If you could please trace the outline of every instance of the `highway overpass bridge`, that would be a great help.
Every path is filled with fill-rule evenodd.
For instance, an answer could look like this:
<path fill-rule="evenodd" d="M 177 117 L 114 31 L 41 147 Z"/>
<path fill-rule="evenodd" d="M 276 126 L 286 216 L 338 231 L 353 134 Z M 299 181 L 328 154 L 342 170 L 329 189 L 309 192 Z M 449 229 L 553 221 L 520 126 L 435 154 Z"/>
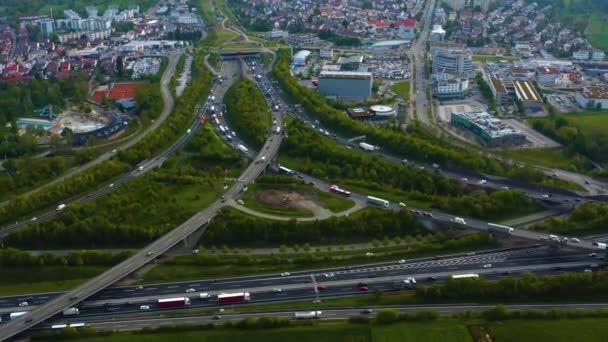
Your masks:
<path fill-rule="evenodd" d="M 256 48 L 246 48 L 244 49 L 226 49 L 218 50 L 217 52 L 222 60 L 232 60 L 246 58 L 259 58 L 262 52 L 262 49 Z"/>

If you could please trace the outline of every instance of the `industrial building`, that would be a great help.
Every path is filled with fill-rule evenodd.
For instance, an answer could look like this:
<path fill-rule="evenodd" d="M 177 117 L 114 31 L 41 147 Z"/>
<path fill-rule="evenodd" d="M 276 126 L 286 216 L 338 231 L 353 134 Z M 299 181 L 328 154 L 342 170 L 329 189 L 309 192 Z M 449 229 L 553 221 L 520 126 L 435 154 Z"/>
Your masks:
<path fill-rule="evenodd" d="M 447 71 L 451 71 L 462 75 L 465 77 L 469 78 L 473 76 L 473 64 L 471 54 L 463 49 L 451 49 L 438 49 L 433 53 L 432 69 L 432 73 L 435 74 L 441 73 Z"/>
<path fill-rule="evenodd" d="M 289 35 L 286 39 L 289 45 L 296 46 L 309 46 L 314 45 L 319 42 L 319 38 L 316 35 L 312 34 L 295 34 L 293 35 Z"/>
<path fill-rule="evenodd" d="M 580 50 L 573 53 L 573 59 L 577 60 L 588 61 L 600 61 L 604 60 L 605 56 L 604 52 L 600 50 Z"/>
<path fill-rule="evenodd" d="M 608 87 L 585 87 L 582 92 L 578 93 L 575 98 L 577 103 L 584 108 L 604 109 L 608 109 Z"/>
<path fill-rule="evenodd" d="M 488 82 L 488 84 L 495 98 L 496 104 L 500 106 L 504 105 L 505 104 L 509 94 L 502 80 L 495 77 L 490 77 L 490 82 Z"/>
<path fill-rule="evenodd" d="M 283 39 L 288 37 L 289 35 L 287 31 L 277 30 L 273 30 L 265 33 L 265 38 L 268 39 Z"/>
<path fill-rule="evenodd" d="M 371 97 L 372 92 L 373 76 L 371 72 L 345 71 L 322 71 L 319 75 L 319 82 L 318 91 L 323 96 L 335 97 L 341 99 L 351 99 L 362 100 Z"/>
<path fill-rule="evenodd" d="M 543 101 L 542 99 L 532 84 L 528 81 L 518 81 L 514 80 L 513 83 L 514 88 L 516 97 L 517 100 L 522 102 L 526 111 L 535 112 L 543 110 Z"/>
<path fill-rule="evenodd" d="M 499 119 L 494 117 L 486 112 L 452 112 L 450 121 L 453 126 L 465 129 L 482 139 L 487 145 L 492 147 L 507 146 L 516 146 L 524 144 L 526 140 L 526 136 L 521 132 L 505 124 Z"/>
<path fill-rule="evenodd" d="M 362 55 L 355 55 L 353 56 L 342 56 L 338 58 L 337 64 L 341 66 L 341 70 L 346 71 L 354 71 L 358 70 L 364 59 Z"/>
<path fill-rule="evenodd" d="M 306 63 L 308 56 L 312 53 L 308 50 L 301 50 L 294 54 L 292 61 L 292 65 L 295 66 L 301 66 L 306 65 Z"/>
<path fill-rule="evenodd" d="M 554 67 L 540 66 L 536 69 L 536 73 L 537 81 L 541 84 L 550 86 L 553 85 L 557 85 L 561 79 L 561 75 L 560 70 Z"/>

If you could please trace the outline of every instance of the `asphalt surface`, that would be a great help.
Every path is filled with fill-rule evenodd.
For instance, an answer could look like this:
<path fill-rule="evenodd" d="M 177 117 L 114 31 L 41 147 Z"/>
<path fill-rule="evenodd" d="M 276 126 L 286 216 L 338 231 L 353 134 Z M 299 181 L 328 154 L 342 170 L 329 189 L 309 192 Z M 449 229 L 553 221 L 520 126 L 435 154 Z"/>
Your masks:
<path fill-rule="evenodd" d="M 319 310 L 319 306 L 311 306 L 310 310 L 295 311 L 291 310 L 275 311 L 264 311 L 244 313 L 223 313 L 210 315 L 206 314 L 177 317 L 163 317 L 112 319 L 107 318 L 94 321 L 85 324 L 101 330 L 137 330 L 147 327 L 155 327 L 165 325 L 219 323 L 223 321 L 235 321 L 247 318 L 257 318 L 263 316 L 271 316 L 279 318 L 294 319 L 294 313 L 313 310 Z M 423 305 L 401 306 L 374 307 L 371 313 L 363 311 L 363 308 L 342 308 L 322 309 L 320 319 L 346 319 L 350 317 L 366 315 L 373 316 L 377 310 L 392 309 L 404 313 L 412 313 L 422 310 L 434 310 L 443 315 L 466 311 L 480 311 L 489 309 L 492 305 L 474 304 L 454 304 L 452 305 Z M 608 303 L 581 303 L 559 304 L 523 304 L 505 305 L 510 310 L 524 310 L 537 309 L 541 310 L 556 309 L 594 310 L 608 307 Z M 53 324 L 74 324 L 75 320 L 67 320 Z M 50 329 L 52 325 L 46 324 L 42 329 Z"/>
<path fill-rule="evenodd" d="M 269 161 L 278 151 L 282 138 L 281 134 L 271 134 L 263 146 L 262 151 L 241 175 L 236 183 L 224 194 L 223 198 L 213 203 L 205 209 L 199 212 L 185 222 L 129 258 L 109 270 L 78 287 L 29 312 L 30 313 L 0 326 L 0 339 L 7 339 L 51 317 L 57 313 L 86 299 L 100 290 L 111 285 L 149 262 L 175 245 L 199 228 L 205 229 L 206 225 L 225 204 L 225 199 L 235 197 L 245 186 L 256 178 L 266 167 Z M 176 143 L 161 155 L 154 159 L 141 164 L 140 167 L 147 169 L 160 166 L 165 159 L 172 154 L 187 141 L 192 134 L 200 127 L 200 117 L 209 111 L 212 101 L 210 97 L 204 104 L 191 129 L 191 133 L 185 135 Z M 282 117 L 280 112 L 273 112 L 273 119 L 282 126 Z M 222 89 L 226 82 L 214 85 Z M 130 176 L 136 176 L 140 171 L 136 170 Z M 219 96 L 216 100 L 221 103 Z M 219 91 L 213 91 L 215 95 Z"/>
<path fill-rule="evenodd" d="M 429 0 L 430 4 L 425 7 L 424 20 L 423 27 L 419 34 L 419 36 L 411 48 L 410 53 L 410 61 L 415 62 L 415 73 L 414 77 L 415 87 L 415 91 L 413 99 L 413 105 L 415 105 L 417 120 L 429 127 L 435 123 L 429 122 L 429 118 L 427 115 L 427 108 L 430 104 L 427 98 L 427 90 L 430 86 L 430 82 L 427 78 L 425 72 L 426 45 L 432 21 L 433 10 L 435 6 L 435 0 Z"/>
<path fill-rule="evenodd" d="M 156 302 L 161 298 L 190 297 L 192 303 L 190 307 L 218 307 L 215 296 L 221 293 L 241 292 L 246 291 L 251 293 L 250 304 L 274 302 L 284 302 L 297 300 L 358 295 L 377 289 L 388 291 L 399 290 L 394 284 L 408 277 L 415 277 L 419 284 L 429 284 L 444 280 L 448 275 L 473 273 L 483 275 L 488 279 L 494 279 L 504 276 L 506 272 L 516 275 L 525 271 L 532 271 L 538 274 L 556 274 L 566 271 L 581 271 L 585 269 L 596 269 L 605 265 L 600 262 L 597 268 L 592 266 L 597 260 L 586 255 L 556 256 L 552 254 L 549 248 L 528 248 L 507 249 L 455 255 L 438 258 L 423 258 L 404 261 L 395 261 L 355 266 L 292 272 L 288 275 L 271 274 L 232 278 L 195 280 L 172 283 L 148 284 L 141 286 L 116 287 L 104 289 L 80 305 L 81 313 L 78 318 L 137 313 L 160 310 L 165 310 L 158 307 Z M 16 307 L 20 302 L 29 300 L 34 305 L 38 305 L 62 294 L 58 293 L 49 293 L 24 296 L 0 297 L 0 312 L 4 312 L 3 321 L 8 318 L 8 313 L 32 309 L 27 307 Z M 364 292 L 357 286 L 363 283 L 369 288 Z M 201 299 L 199 293 L 208 293 L 210 297 Z M 149 309 L 141 310 L 140 305 L 148 305 Z M 318 292 L 313 291 L 315 282 L 318 287 Z"/>

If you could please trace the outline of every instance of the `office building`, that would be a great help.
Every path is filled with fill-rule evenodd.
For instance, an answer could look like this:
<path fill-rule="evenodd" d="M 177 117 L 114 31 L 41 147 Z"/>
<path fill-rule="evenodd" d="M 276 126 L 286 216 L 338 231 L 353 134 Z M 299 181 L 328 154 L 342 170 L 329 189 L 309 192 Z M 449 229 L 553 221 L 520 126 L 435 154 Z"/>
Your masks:
<path fill-rule="evenodd" d="M 438 74 L 447 71 L 455 72 L 468 78 L 473 77 L 473 64 L 471 54 L 465 50 L 455 49 L 439 49 L 433 54 L 432 69 L 433 74 Z"/>
<path fill-rule="evenodd" d="M 558 84 L 561 78 L 561 74 L 558 68 L 552 67 L 541 66 L 536 69 L 536 75 L 537 81 L 541 84 L 549 86 L 556 85 Z"/>
<path fill-rule="evenodd" d="M 608 87 L 584 87 L 582 92 L 579 92 L 576 96 L 576 101 L 580 106 L 584 108 L 603 109 L 608 109 Z"/>
<path fill-rule="evenodd" d="M 432 31 L 431 30 L 430 40 L 433 42 L 440 42 L 444 40 L 446 32 L 442 27 L 442 25 L 434 25 Z"/>
<path fill-rule="evenodd" d="M 600 50 L 578 50 L 580 51 L 575 51 L 573 54 L 573 59 L 586 61 L 591 60 L 596 61 L 600 61 L 604 60 L 605 56 L 604 52 Z"/>
<path fill-rule="evenodd" d="M 343 71 L 322 71 L 319 75 L 319 82 L 318 91 L 322 96 L 335 97 L 339 99 L 351 99 L 362 100 L 371 97 L 372 92 L 373 76 L 371 72 Z"/>
<path fill-rule="evenodd" d="M 543 105 L 543 101 L 542 99 L 532 84 L 528 81 L 521 81 L 513 80 L 513 86 L 515 91 L 516 99 L 522 102 L 526 111 L 533 112 L 542 111 L 544 106 Z"/>
<path fill-rule="evenodd" d="M 466 130 L 478 137 L 489 146 L 493 147 L 508 146 L 515 146 L 524 144 L 526 140 L 526 136 L 521 132 L 509 126 L 486 112 L 452 112 L 450 121 L 453 126 Z"/>
<path fill-rule="evenodd" d="M 268 39 L 283 39 L 288 37 L 289 35 L 287 31 L 277 30 L 273 30 L 265 33 L 265 38 Z"/>
<path fill-rule="evenodd" d="M 451 77 L 447 77 L 439 76 L 436 81 L 434 91 L 434 96 L 439 99 L 464 99 L 469 92 L 469 81 L 467 78 Z"/>

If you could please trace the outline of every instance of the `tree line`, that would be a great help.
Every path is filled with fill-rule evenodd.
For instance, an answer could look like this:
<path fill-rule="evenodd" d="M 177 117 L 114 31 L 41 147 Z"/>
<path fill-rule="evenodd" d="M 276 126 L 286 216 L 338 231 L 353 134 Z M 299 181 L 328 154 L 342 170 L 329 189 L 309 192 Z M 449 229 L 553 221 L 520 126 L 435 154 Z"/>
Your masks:
<path fill-rule="evenodd" d="M 152 156 L 168 146 L 176 137 L 184 134 L 186 127 L 192 123 L 195 108 L 202 98 L 206 98 L 212 83 L 212 75 L 206 68 L 204 64 L 204 56 L 200 52 L 195 55 L 192 67 L 193 81 L 185 90 L 184 94 L 177 100 L 173 111 L 162 125 L 147 135 L 135 145 L 126 150 L 119 151 L 115 157 L 87 170 L 78 173 L 61 182 L 27 196 L 18 197 L 5 206 L 0 207 L 0 223 L 13 222 L 17 219 L 33 211 L 51 206 L 70 196 L 74 196 L 95 187 L 104 182 L 125 172 L 138 163 Z"/>
<path fill-rule="evenodd" d="M 291 162 L 297 165 L 296 170 L 322 178 L 327 178 L 343 184 L 352 184 L 369 188 L 376 188 L 375 184 L 383 184 L 409 192 L 408 199 L 430 202 L 432 208 L 460 215 L 486 219 L 495 219 L 510 215 L 526 214 L 540 208 L 540 203 L 517 190 L 504 190 L 491 192 L 477 191 L 474 195 L 468 194 L 471 190 L 434 173 L 394 163 L 355 149 L 346 149 L 329 139 L 322 136 L 299 121 L 293 120 L 288 125 L 288 137 L 284 139 L 281 148 L 281 154 L 297 160 Z"/>
<path fill-rule="evenodd" d="M 331 107 L 316 91 L 302 87 L 292 75 L 289 67 L 290 53 L 289 49 L 280 49 L 277 54 L 278 59 L 273 68 L 273 73 L 283 89 L 294 102 L 300 103 L 307 112 L 313 115 L 325 125 L 333 130 L 348 136 L 358 136 L 365 135 L 370 143 L 380 146 L 390 152 L 417 160 L 438 164 L 444 166 L 456 166 L 487 173 L 505 176 L 528 176 L 532 174 L 543 176 L 540 171 L 534 169 L 527 173 L 521 174 L 511 174 L 513 168 L 509 165 L 483 156 L 476 153 L 457 149 L 446 144 L 440 145 L 428 138 L 423 138 L 419 135 L 405 134 L 397 131 L 369 125 L 348 118 L 343 112 Z M 412 126 L 410 131 L 419 129 Z M 524 181 L 535 181 L 531 180 L 518 178 Z"/>
<path fill-rule="evenodd" d="M 572 122 L 562 116 L 557 114 L 553 108 L 549 107 L 550 114 L 549 118 L 532 120 L 532 127 L 543 134 L 557 141 L 564 146 L 563 150 L 566 155 L 571 157 L 580 159 L 582 155 L 598 162 L 604 162 L 608 161 L 608 135 L 596 133 L 588 136 L 578 127 Z"/>
<path fill-rule="evenodd" d="M 608 290 L 608 272 L 592 272 L 564 273 L 553 276 L 540 276 L 527 272 L 522 274 L 519 278 L 508 276 L 495 281 L 489 281 L 482 277 L 454 279 L 450 277 L 442 284 L 435 284 L 430 286 L 420 285 L 416 288 L 416 298 L 421 301 L 428 302 L 440 302 L 457 300 L 461 301 L 504 302 L 516 302 L 534 300 L 553 300 L 557 298 L 563 298 L 564 294 L 568 294 L 568 299 L 572 300 L 578 298 L 595 298 L 599 295 L 604 295 Z"/>
<path fill-rule="evenodd" d="M 268 110 L 268 106 L 263 95 L 255 83 L 249 79 L 245 78 L 241 78 L 228 89 L 224 97 L 224 102 L 226 105 L 226 118 L 228 123 L 243 140 L 249 145 L 257 149 L 262 147 L 271 128 L 271 116 Z"/>
<path fill-rule="evenodd" d="M 22 267 L 37 266 L 85 266 L 111 266 L 120 262 L 133 255 L 133 251 L 123 251 L 118 253 L 104 252 L 92 250 L 72 251 L 67 256 L 62 256 L 52 253 L 43 253 L 38 255 L 12 248 L 0 249 L 0 265 L 5 267 L 24 266 Z"/>
<path fill-rule="evenodd" d="M 372 209 L 358 212 L 348 216 L 336 217 L 308 222 L 300 222 L 295 220 L 283 221 L 265 220 L 230 210 L 221 210 L 212 221 L 206 231 L 204 241 L 205 245 L 218 244 L 230 244 L 245 245 L 264 242 L 273 244 L 290 243 L 319 243 L 353 239 L 359 240 L 384 236 L 405 235 L 415 235 L 426 231 L 413 215 L 406 211 L 399 211 L 395 212 Z"/>
<path fill-rule="evenodd" d="M 608 224 L 608 204 L 604 203 L 585 203 L 575 208 L 571 215 L 566 219 L 550 217 L 545 221 L 537 224 L 532 227 L 532 229 L 554 233 L 571 234 L 580 234 L 589 231 L 606 231 Z"/>

